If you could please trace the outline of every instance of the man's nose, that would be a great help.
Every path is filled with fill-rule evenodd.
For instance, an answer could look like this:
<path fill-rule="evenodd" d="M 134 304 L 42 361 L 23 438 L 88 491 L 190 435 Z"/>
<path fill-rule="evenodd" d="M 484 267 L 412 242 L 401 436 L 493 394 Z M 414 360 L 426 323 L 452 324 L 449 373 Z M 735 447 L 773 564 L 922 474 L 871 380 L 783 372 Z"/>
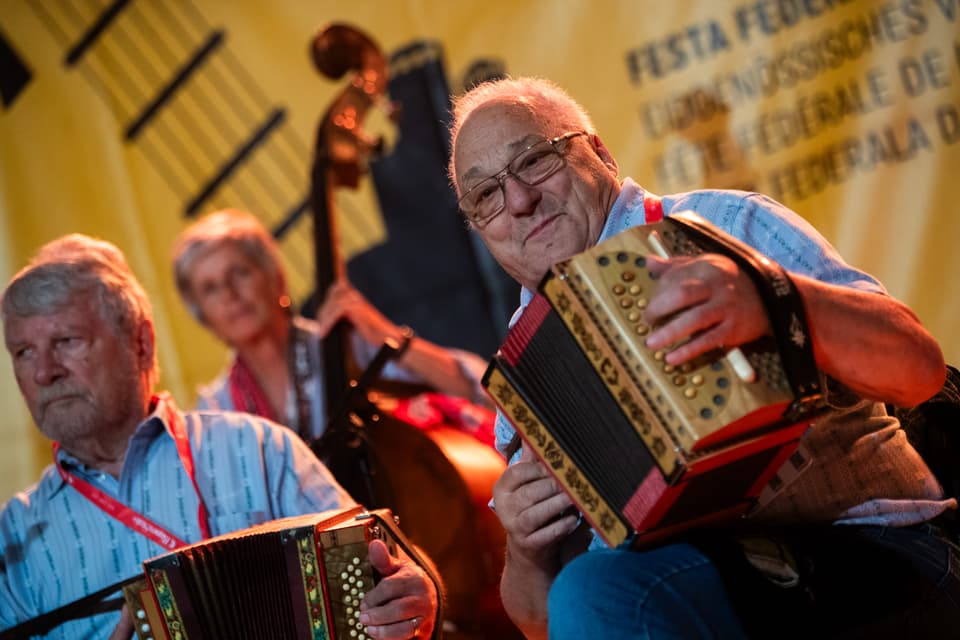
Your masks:
<path fill-rule="evenodd" d="M 512 175 L 508 174 L 503 179 L 501 185 L 503 191 L 505 211 L 513 216 L 521 216 L 533 214 L 542 195 L 538 188 L 526 185 Z"/>
<path fill-rule="evenodd" d="M 52 350 L 40 350 L 36 357 L 35 368 L 33 374 L 34 382 L 39 385 L 46 386 L 50 385 L 67 375 L 67 370 L 56 355 Z"/>

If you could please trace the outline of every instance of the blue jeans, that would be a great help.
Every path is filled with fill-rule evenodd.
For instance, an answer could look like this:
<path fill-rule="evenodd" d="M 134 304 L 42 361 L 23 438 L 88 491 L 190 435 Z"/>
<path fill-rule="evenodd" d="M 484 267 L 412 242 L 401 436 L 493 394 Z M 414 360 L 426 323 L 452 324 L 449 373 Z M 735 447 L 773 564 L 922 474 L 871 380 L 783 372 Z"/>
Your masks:
<path fill-rule="evenodd" d="M 731 604 L 726 597 L 723 584 L 716 568 L 700 550 L 690 544 L 675 544 L 646 551 L 598 550 L 582 554 L 565 567 L 554 582 L 549 595 L 549 635 L 550 639 L 583 638 L 599 640 L 667 638 L 741 638 L 745 635 Z"/>
<path fill-rule="evenodd" d="M 554 583 L 549 596 L 550 639 L 573 638 L 830 638 L 939 638 L 960 636 L 960 550 L 928 525 L 903 528 L 835 525 L 786 528 L 768 533 L 792 551 L 800 578 L 799 584 L 788 589 L 774 584 L 746 562 L 738 544 L 730 534 L 703 532 L 685 542 L 645 551 L 607 550 L 584 553 L 564 568 Z"/>

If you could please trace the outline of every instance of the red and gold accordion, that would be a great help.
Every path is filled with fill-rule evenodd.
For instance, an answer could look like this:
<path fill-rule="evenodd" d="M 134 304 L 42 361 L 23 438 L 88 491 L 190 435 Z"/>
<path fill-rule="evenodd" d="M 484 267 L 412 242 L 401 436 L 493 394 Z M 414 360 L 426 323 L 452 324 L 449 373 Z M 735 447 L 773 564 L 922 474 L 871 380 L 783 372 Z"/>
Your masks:
<path fill-rule="evenodd" d="M 358 620 L 360 600 L 380 579 L 368 561 L 368 543 L 373 539 L 383 539 L 393 554 L 398 543 L 407 549 L 388 509 L 368 512 L 359 507 L 339 511 L 281 519 L 179 548 L 144 562 L 145 578 L 123 589 L 140 640 L 149 638 L 179 640 L 295 638 L 300 639 L 358 639 L 368 637 Z"/>
<path fill-rule="evenodd" d="M 766 488 L 784 480 L 776 475 L 792 455 L 794 472 L 801 462 L 796 443 L 823 404 L 802 304 L 784 270 L 697 216 L 684 211 L 654 224 L 632 228 L 575 257 L 554 265 L 490 364 L 482 383 L 525 444 L 531 447 L 596 531 L 611 546 L 649 543 L 689 528 L 743 516 Z M 727 254 L 751 274 L 765 303 L 775 335 L 740 347 L 736 355 L 750 365 L 738 372 L 728 357 L 718 353 L 675 367 L 665 363 L 665 352 L 649 350 L 643 341 L 651 329 L 643 320 L 643 310 L 659 283 L 645 266 L 648 255 L 695 255 L 706 251 Z"/>

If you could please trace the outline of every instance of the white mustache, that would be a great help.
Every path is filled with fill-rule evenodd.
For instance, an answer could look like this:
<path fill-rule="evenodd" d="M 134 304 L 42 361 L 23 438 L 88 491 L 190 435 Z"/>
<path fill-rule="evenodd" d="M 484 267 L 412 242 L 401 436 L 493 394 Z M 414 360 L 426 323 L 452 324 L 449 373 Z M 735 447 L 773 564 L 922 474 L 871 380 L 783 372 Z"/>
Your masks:
<path fill-rule="evenodd" d="M 82 389 L 63 386 L 48 388 L 41 389 L 38 400 L 41 408 L 45 409 L 48 405 L 59 400 L 76 397 L 86 397 L 86 392 Z"/>

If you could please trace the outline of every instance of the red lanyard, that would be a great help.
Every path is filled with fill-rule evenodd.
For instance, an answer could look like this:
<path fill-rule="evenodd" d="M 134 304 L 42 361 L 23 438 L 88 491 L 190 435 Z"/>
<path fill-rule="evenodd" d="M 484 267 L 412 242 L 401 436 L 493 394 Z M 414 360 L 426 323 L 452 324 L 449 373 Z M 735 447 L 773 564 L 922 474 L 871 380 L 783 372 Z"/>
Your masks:
<path fill-rule="evenodd" d="M 61 465 L 58 456 L 60 445 L 57 441 L 53 443 L 55 465 L 63 480 L 107 514 L 165 548 L 169 550 L 189 544 L 148 518 L 108 495 L 98 488 L 64 469 Z M 211 537 L 205 505 L 196 480 L 193 458 L 182 417 L 176 410 L 168 394 L 161 394 L 153 398 L 158 411 L 165 413 L 164 425 L 175 442 L 180 460 L 196 491 L 199 503 L 198 512 L 199 525 L 203 538 Z"/>

